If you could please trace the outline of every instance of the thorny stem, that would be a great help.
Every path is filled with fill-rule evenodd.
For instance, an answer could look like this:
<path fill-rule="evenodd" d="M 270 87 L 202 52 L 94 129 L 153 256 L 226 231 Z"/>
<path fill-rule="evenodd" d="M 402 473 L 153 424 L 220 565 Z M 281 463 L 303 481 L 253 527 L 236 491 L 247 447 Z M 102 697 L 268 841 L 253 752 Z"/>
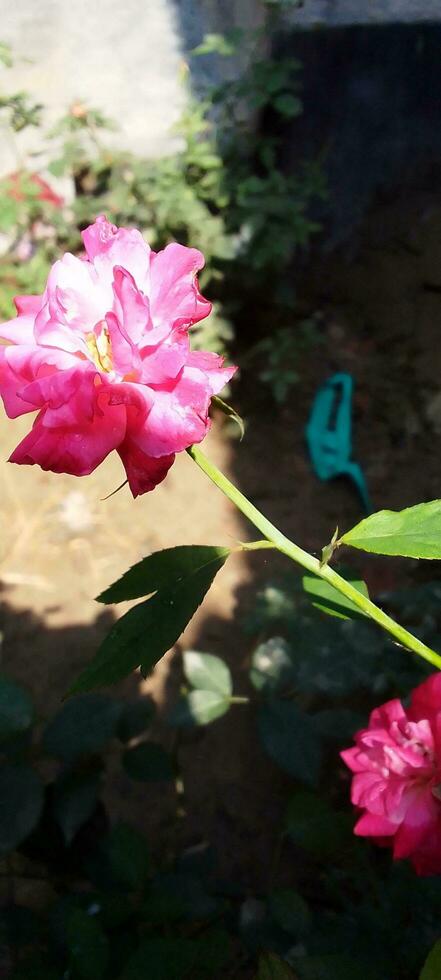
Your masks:
<path fill-rule="evenodd" d="M 198 446 L 194 445 L 186 449 L 189 455 L 199 467 L 265 537 L 274 546 L 292 560 L 307 570 L 328 583 L 347 598 L 367 616 L 392 636 L 398 643 L 417 654 L 437 668 L 441 670 L 441 656 L 390 617 L 328 565 L 321 565 L 320 561 L 294 543 L 275 527 L 201 451 Z"/>

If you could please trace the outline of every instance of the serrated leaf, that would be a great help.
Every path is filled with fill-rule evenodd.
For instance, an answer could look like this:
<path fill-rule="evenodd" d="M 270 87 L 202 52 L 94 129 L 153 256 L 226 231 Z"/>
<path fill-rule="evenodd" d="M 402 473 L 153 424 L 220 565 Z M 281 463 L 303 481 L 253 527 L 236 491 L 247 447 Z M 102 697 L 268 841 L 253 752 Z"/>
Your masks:
<path fill-rule="evenodd" d="M 80 756 L 100 752 L 111 738 L 115 735 L 121 712 L 121 703 L 100 694 L 82 696 L 66 703 L 48 725 L 43 735 L 43 746 L 46 753 L 70 762 Z"/>
<path fill-rule="evenodd" d="M 134 565 L 119 579 L 98 596 L 96 601 L 109 604 L 136 599 L 152 594 L 163 588 L 169 588 L 173 583 L 177 583 L 200 570 L 206 565 L 217 559 L 227 559 L 230 549 L 214 546 L 209 546 L 189 545 L 191 546 L 179 546 L 153 553 Z"/>
<path fill-rule="evenodd" d="M 290 701 L 270 701 L 260 709 L 258 725 L 260 737 L 265 749 L 278 765 L 297 779 L 312 785 L 317 784 L 321 761 L 321 741 L 311 718 Z"/>
<path fill-rule="evenodd" d="M 225 714 L 230 709 L 230 700 L 226 698 L 214 691 L 197 689 L 192 691 L 187 695 L 179 700 L 168 719 L 170 724 L 177 727 L 189 727 L 195 725 L 203 725 L 208 724 Z"/>
<path fill-rule="evenodd" d="M 190 684 L 195 688 L 207 691 L 213 691 L 227 699 L 231 697 L 232 693 L 232 680 L 230 670 L 223 660 L 213 655 L 201 653 L 197 651 L 186 651 L 183 657 L 185 675 Z"/>
<path fill-rule="evenodd" d="M 297 980 L 296 975 L 290 966 L 280 957 L 274 953 L 264 953 L 259 957 L 258 972 L 255 980 Z"/>
<path fill-rule="evenodd" d="M 329 615 L 344 619 L 361 617 L 365 619 L 365 614 L 349 599 L 343 595 L 326 581 L 314 575 L 303 575 L 302 584 L 304 590 L 311 599 L 313 606 Z M 345 579 L 365 597 L 370 598 L 365 582 L 349 575 L 343 575 Z"/>
<path fill-rule="evenodd" d="M 4 742 L 27 731 L 33 722 L 34 712 L 31 698 L 23 688 L 14 682 L 4 677 L 0 677 L 0 743 Z"/>
<path fill-rule="evenodd" d="M 420 974 L 419 980 L 440 980 L 441 976 L 441 939 L 435 943 L 426 960 L 423 968 Z"/>
<path fill-rule="evenodd" d="M 434 559 L 441 559 L 441 499 L 416 505 L 400 511 L 383 510 L 369 516 L 343 535 L 339 542 L 371 553 L 415 558 Z"/>
<path fill-rule="evenodd" d="M 69 846 L 79 829 L 87 822 L 94 812 L 98 799 L 100 784 L 100 773 L 96 771 L 72 772 L 63 773 L 57 780 L 54 786 L 52 805 L 53 814 L 63 834 L 65 842 Z"/>
<path fill-rule="evenodd" d="M 29 835 L 37 825 L 42 811 L 44 796 L 42 784 L 38 776 L 30 767 L 5 765 L 0 768 L 0 854 L 6 854 L 18 847 Z"/>
<path fill-rule="evenodd" d="M 206 553 L 211 552 L 211 558 L 195 565 L 192 559 L 192 569 L 184 579 L 182 575 L 168 586 L 160 589 L 153 597 L 137 605 L 117 621 L 102 644 L 94 660 L 82 673 L 71 689 L 70 694 L 88 690 L 120 680 L 141 664 L 144 675 L 148 674 L 157 662 L 175 643 L 195 613 L 212 583 L 217 572 L 221 568 L 229 554 L 229 549 L 212 548 L 204 549 Z"/>
<path fill-rule="evenodd" d="M 126 772 L 132 779 L 143 782 L 162 781 L 168 781 L 173 779 L 173 769 L 171 757 L 162 746 L 152 742 L 145 742 L 126 750 L 123 756 L 123 765 Z"/>

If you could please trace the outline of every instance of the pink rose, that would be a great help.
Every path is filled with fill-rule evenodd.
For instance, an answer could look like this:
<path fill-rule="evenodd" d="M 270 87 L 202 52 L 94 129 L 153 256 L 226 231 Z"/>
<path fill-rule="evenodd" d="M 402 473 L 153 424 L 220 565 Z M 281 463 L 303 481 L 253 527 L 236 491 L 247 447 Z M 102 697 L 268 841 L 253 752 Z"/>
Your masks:
<path fill-rule="evenodd" d="M 8 345 L 0 347 L 0 391 L 9 418 L 39 410 L 32 429 L 9 458 L 16 463 L 38 464 L 44 469 L 80 476 L 91 473 L 114 448 L 119 452 L 134 497 L 152 489 L 164 478 L 177 453 L 204 439 L 210 424 L 208 416 L 210 400 L 234 374 L 236 368 L 224 368 L 222 358 L 213 353 L 191 352 L 188 335 L 189 327 L 209 314 L 212 306 L 199 294 L 196 273 L 205 264 L 201 252 L 172 242 L 162 251 L 154 254 L 137 230 L 118 229 L 101 216 L 82 233 L 87 259 L 67 254 L 52 267 L 44 294 L 16 298 L 17 318 L 0 326 L 0 336 Z"/>
<path fill-rule="evenodd" d="M 397 698 L 372 711 L 368 727 L 355 735 L 356 746 L 341 753 L 344 760 L 353 773 L 351 798 L 353 803 L 363 811 L 354 829 L 356 835 L 372 837 L 378 843 L 392 846 L 394 859 L 409 858 L 419 875 L 441 874 L 441 673 L 437 673 L 416 688 L 411 697 L 410 707 L 406 710 Z"/>

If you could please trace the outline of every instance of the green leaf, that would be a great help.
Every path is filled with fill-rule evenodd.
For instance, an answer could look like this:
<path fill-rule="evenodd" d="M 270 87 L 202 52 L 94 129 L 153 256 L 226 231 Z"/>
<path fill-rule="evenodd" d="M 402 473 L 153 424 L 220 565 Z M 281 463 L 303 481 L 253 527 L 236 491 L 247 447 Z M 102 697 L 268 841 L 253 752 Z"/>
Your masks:
<path fill-rule="evenodd" d="M 187 727 L 195 725 L 205 725 L 210 723 L 225 714 L 230 708 L 230 699 L 218 694 L 214 691 L 197 689 L 180 699 L 169 716 L 168 722 L 172 725 L 178 727 Z"/>
<path fill-rule="evenodd" d="M 0 44 L 0 62 L 6 67 L 10 68 L 13 64 L 13 60 L 10 45 L 5 42 L 1 41 Z"/>
<path fill-rule="evenodd" d="M 258 971 L 256 980 L 296 980 L 296 975 L 287 963 L 274 953 L 265 953 L 259 958 Z"/>
<path fill-rule="evenodd" d="M 13 737 L 21 734 L 29 729 L 33 721 L 34 714 L 32 702 L 27 692 L 15 682 L 11 681 L 4 677 L 0 677 L 0 743 L 4 742 Z"/>
<path fill-rule="evenodd" d="M 232 680 L 230 670 L 223 660 L 213 655 L 201 653 L 197 651 L 188 651 L 183 655 L 184 667 L 184 672 L 187 679 L 194 688 L 215 692 L 228 700 L 232 694 Z"/>
<path fill-rule="evenodd" d="M 156 707 L 154 702 L 149 696 L 143 696 L 142 699 L 134 703 L 125 705 L 118 723 L 117 730 L 117 735 L 120 740 L 125 743 L 143 734 L 150 726 L 156 712 Z"/>
<path fill-rule="evenodd" d="M 5 232 L 9 231 L 12 227 L 18 223 L 19 215 L 19 208 L 18 203 L 8 196 L 0 195 L 0 231 Z"/>
<path fill-rule="evenodd" d="M 197 958 L 197 944 L 187 938 L 156 938 L 144 939 L 135 953 L 131 956 L 122 976 L 122 980 L 165 980 L 179 980 L 196 975 L 192 972 Z M 199 972 L 196 976 L 200 976 Z"/>
<path fill-rule="evenodd" d="M 68 920 L 66 934 L 67 944 L 70 954 L 71 967 L 73 967 L 73 975 L 84 980 L 100 980 L 105 976 L 109 958 L 109 952 L 108 941 L 101 927 L 95 918 L 82 909 L 75 909 L 71 914 Z"/>
<path fill-rule="evenodd" d="M 318 577 L 309 574 L 302 577 L 302 585 L 305 592 L 310 596 L 313 606 L 329 615 L 344 619 L 366 616 L 355 604 L 327 582 Z M 367 586 L 363 581 L 349 575 L 343 575 L 345 579 L 365 597 L 369 598 Z"/>
<path fill-rule="evenodd" d="M 298 980 L 380 980 L 380 975 L 371 971 L 367 964 L 344 954 L 327 954 L 320 956 L 312 956 L 300 957 L 296 963 L 296 973 Z"/>
<path fill-rule="evenodd" d="M 5 765 L 0 768 L 0 854 L 5 854 L 13 850 L 21 844 L 35 828 L 40 818 L 43 806 L 44 796 L 42 784 L 37 774 L 30 768 L 23 766 L 13 766 Z"/>
<path fill-rule="evenodd" d="M 188 938 L 171 936 L 166 938 L 153 937 L 143 939 L 139 947 L 130 958 L 122 976 L 122 980 L 167 980 L 202 979 L 211 980 L 215 977 L 222 976 L 230 954 L 228 934 L 221 930 L 208 930 L 195 940 Z"/>
<path fill-rule="evenodd" d="M 272 103 L 273 107 L 282 115 L 287 118 L 292 118 L 298 116 L 302 110 L 302 103 L 300 99 L 290 93 L 282 93 L 273 98 Z"/>
<path fill-rule="evenodd" d="M 138 889 L 145 882 L 149 869 L 149 854 L 145 838 L 136 830 L 127 824 L 121 822 L 112 829 L 107 844 L 107 852 L 109 859 L 111 871 L 115 879 L 121 884 L 131 889 Z"/>
<path fill-rule="evenodd" d="M 206 33 L 201 43 L 191 51 L 191 55 L 205 55 L 214 53 L 226 57 L 231 57 L 236 53 L 238 44 L 243 36 L 243 30 L 239 29 L 234 29 L 230 31 L 222 34 L 216 33 Z"/>
<path fill-rule="evenodd" d="M 223 547 L 190 545 L 191 546 L 179 546 L 153 553 L 134 565 L 118 580 L 97 597 L 97 601 L 107 604 L 117 603 L 144 597 L 164 588 L 169 589 L 173 583 L 177 583 L 198 572 L 206 566 L 221 558 L 225 561 L 229 554 L 229 549 Z"/>
<path fill-rule="evenodd" d="M 100 773 L 96 771 L 89 772 L 70 772 L 64 773 L 55 781 L 52 806 L 55 819 L 62 831 L 66 844 L 70 845 L 78 830 L 87 822 L 94 812 L 98 799 L 100 784 Z"/>
<path fill-rule="evenodd" d="M 291 648 L 285 638 L 276 636 L 270 638 L 258 646 L 253 654 L 250 672 L 250 679 L 255 689 L 267 692 L 276 692 L 293 685 L 297 677 L 297 668 L 294 663 Z"/>
<path fill-rule="evenodd" d="M 379 554 L 416 558 L 441 559 L 441 499 L 416 505 L 397 512 L 385 510 L 376 513 L 364 519 L 341 538 L 339 542 L 358 549 Z"/>
<path fill-rule="evenodd" d="M 43 749 L 49 754 L 66 761 L 72 761 L 80 756 L 100 752 L 109 740 L 114 736 L 121 713 L 121 703 L 100 694 L 93 694 L 76 698 L 63 705 L 60 711 L 49 724 L 43 735 Z"/>
<path fill-rule="evenodd" d="M 179 568 L 179 577 L 169 574 L 170 584 L 162 588 L 151 598 L 133 608 L 117 621 L 102 644 L 94 660 L 83 672 L 69 693 L 75 693 L 120 680 L 141 664 L 144 675 L 148 674 L 157 662 L 174 644 L 187 625 L 199 606 L 212 583 L 217 572 L 221 568 L 229 554 L 229 549 L 211 547 L 200 549 L 188 548 L 187 572 L 184 578 L 182 562 Z M 196 562 L 195 551 L 200 553 Z"/>
<path fill-rule="evenodd" d="M 294 793 L 289 802 L 285 819 L 285 831 L 298 846 L 322 859 L 329 859 L 344 850 L 352 841 L 351 833 L 352 819 L 350 814 L 341 814 L 333 810 L 323 798 L 309 791 L 302 791 Z"/>
<path fill-rule="evenodd" d="M 311 718 L 300 710 L 293 702 L 280 700 L 269 702 L 260 710 L 258 723 L 260 736 L 265 749 L 278 765 L 297 779 L 313 785 L 317 783 L 321 761 L 321 742 Z"/>
<path fill-rule="evenodd" d="M 245 436 L 245 425 L 243 420 L 233 407 L 217 396 L 213 396 L 210 403 L 217 408 L 225 415 L 237 424 L 240 434 L 240 443 Z"/>
<path fill-rule="evenodd" d="M 441 939 L 435 943 L 426 960 L 423 968 L 420 974 L 419 980 L 440 980 L 441 974 Z"/>
<path fill-rule="evenodd" d="M 143 782 L 172 780 L 174 775 L 171 757 L 161 746 L 152 742 L 145 742 L 126 750 L 123 756 L 123 765 L 126 772 L 132 779 Z"/>
<path fill-rule="evenodd" d="M 297 938 L 301 938 L 309 931 L 311 924 L 311 915 L 308 905 L 299 893 L 292 889 L 287 889 L 276 890 L 270 895 L 269 902 L 269 908 L 272 916 L 276 923 L 284 930 Z"/>
<path fill-rule="evenodd" d="M 327 739 L 343 744 L 347 741 L 351 741 L 358 730 L 365 727 L 366 719 L 363 715 L 348 708 L 329 708 L 314 713 L 311 718 L 320 736 Z"/>

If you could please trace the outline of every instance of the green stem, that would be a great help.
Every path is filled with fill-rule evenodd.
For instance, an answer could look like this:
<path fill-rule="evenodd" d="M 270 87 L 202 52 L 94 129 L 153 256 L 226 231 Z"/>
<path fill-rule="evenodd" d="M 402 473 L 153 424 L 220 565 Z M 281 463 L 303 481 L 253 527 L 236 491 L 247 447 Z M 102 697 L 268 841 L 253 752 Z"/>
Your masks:
<path fill-rule="evenodd" d="M 280 532 L 227 478 L 201 451 L 198 446 L 194 445 L 186 451 L 199 467 L 213 482 L 278 550 L 310 572 L 327 582 L 346 597 L 366 615 L 394 637 L 397 642 L 420 656 L 437 668 L 441 670 L 441 656 L 396 622 L 356 589 L 351 583 L 347 581 L 328 565 L 321 565 L 318 559 L 302 549 Z"/>

